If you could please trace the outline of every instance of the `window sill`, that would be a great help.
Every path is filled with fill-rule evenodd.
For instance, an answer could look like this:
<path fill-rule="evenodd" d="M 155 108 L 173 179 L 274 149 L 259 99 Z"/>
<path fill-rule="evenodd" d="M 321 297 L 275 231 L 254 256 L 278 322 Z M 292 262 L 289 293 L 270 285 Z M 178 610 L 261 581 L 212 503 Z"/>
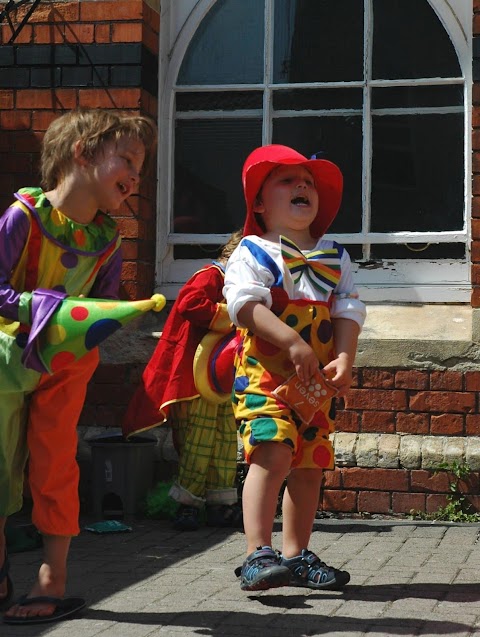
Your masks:
<path fill-rule="evenodd" d="M 367 318 L 360 337 L 356 361 L 357 367 L 406 367 L 418 369 L 460 369 L 480 366 L 480 346 L 474 342 L 480 340 L 474 336 L 480 332 L 480 312 L 467 305 L 449 304 L 410 304 L 406 305 L 384 304 L 367 304 Z"/>

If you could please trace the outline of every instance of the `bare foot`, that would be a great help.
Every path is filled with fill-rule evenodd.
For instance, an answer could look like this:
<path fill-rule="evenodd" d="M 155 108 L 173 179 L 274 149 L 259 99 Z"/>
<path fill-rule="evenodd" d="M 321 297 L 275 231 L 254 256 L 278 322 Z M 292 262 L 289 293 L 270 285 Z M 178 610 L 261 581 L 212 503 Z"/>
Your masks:
<path fill-rule="evenodd" d="M 38 580 L 33 587 L 27 597 L 48 596 L 63 598 L 65 593 L 66 577 L 66 571 L 56 574 L 48 564 L 43 563 L 39 570 Z M 15 604 L 5 613 L 5 617 L 43 617 L 51 615 L 55 610 L 55 605 L 50 603 L 37 603 L 26 606 Z"/>

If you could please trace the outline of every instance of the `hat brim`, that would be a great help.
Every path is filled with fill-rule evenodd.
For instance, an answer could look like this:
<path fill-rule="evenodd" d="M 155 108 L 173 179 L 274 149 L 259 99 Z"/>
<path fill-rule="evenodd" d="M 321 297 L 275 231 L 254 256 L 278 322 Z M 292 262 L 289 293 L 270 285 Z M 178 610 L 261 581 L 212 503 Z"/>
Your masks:
<path fill-rule="evenodd" d="M 244 236 L 251 234 L 262 235 L 264 231 L 259 224 L 253 211 L 254 202 L 265 180 L 274 169 L 281 165 L 298 165 L 303 166 L 312 174 L 319 197 L 319 206 L 317 215 L 310 227 L 311 237 L 318 238 L 323 236 L 335 218 L 341 205 L 343 190 L 343 176 L 337 165 L 327 160 L 321 159 L 313 159 L 309 160 L 294 151 L 289 155 L 282 156 L 277 150 L 277 157 L 252 163 L 245 168 L 243 176 L 245 198 L 247 209 L 247 215 L 244 230 Z"/>
<path fill-rule="evenodd" d="M 225 334 L 211 331 L 205 335 L 197 347 L 193 363 L 193 370 L 194 382 L 197 390 L 203 399 L 213 404 L 222 404 L 231 400 L 234 375 L 234 362 L 235 344 L 232 340 L 236 338 L 235 332 Z"/>

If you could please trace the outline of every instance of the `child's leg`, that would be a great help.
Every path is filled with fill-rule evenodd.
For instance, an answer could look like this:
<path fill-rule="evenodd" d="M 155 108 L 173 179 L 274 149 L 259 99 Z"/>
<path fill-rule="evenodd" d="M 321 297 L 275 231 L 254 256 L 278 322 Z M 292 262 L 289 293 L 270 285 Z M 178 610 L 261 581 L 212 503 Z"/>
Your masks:
<path fill-rule="evenodd" d="M 60 597 L 64 595 L 67 575 L 66 564 L 71 537 L 79 533 L 78 518 L 79 511 L 78 482 L 79 472 L 76 460 L 77 442 L 77 425 L 85 398 L 87 385 L 98 363 L 98 351 L 94 349 L 74 364 L 50 376 L 44 375 L 31 397 L 27 437 L 30 454 L 29 463 L 29 480 L 33 501 L 32 522 L 44 536 L 44 561 L 39 570 L 38 577 L 28 596 L 47 595 Z M 55 608 L 50 604 L 41 604 L 25 607 L 15 606 L 8 611 L 8 616 L 39 615 L 50 615 Z"/>
<path fill-rule="evenodd" d="M 67 560 L 71 539 L 70 537 L 50 536 L 44 534 L 43 541 L 44 561 L 40 568 L 37 581 L 30 592 L 29 597 L 44 596 L 50 596 L 62 598 L 65 593 L 67 570 Z M 53 614 L 56 605 L 51 604 L 40 603 L 26 606 L 22 606 L 14 605 L 4 614 L 9 617 L 46 616 Z"/>
<path fill-rule="evenodd" d="M 272 531 L 277 505 L 278 495 L 282 484 L 290 468 L 292 457 L 291 448 L 287 445 L 275 442 L 266 442 L 259 445 L 254 451 L 246 478 L 242 496 L 245 534 L 247 539 L 247 556 L 259 547 L 272 545 Z"/>
<path fill-rule="evenodd" d="M 237 494 L 235 486 L 237 467 L 237 429 L 231 403 L 219 404 L 217 410 L 215 435 L 211 458 L 206 477 L 206 495 L 207 503 L 218 504 L 234 504 L 237 500 Z"/>
<path fill-rule="evenodd" d="M 300 554 L 301 550 L 308 547 L 314 519 L 318 504 L 323 471 L 314 469 L 292 469 L 288 477 L 282 505 L 283 523 L 283 546 L 282 553 L 286 559 Z"/>
<path fill-rule="evenodd" d="M 180 487 L 197 498 L 203 499 L 205 495 L 206 478 L 215 443 L 216 423 L 216 406 L 212 405 L 201 399 L 177 404 L 171 411 L 171 417 L 175 422 L 174 426 L 177 432 L 177 440 L 179 444 L 179 469 L 178 482 Z"/>

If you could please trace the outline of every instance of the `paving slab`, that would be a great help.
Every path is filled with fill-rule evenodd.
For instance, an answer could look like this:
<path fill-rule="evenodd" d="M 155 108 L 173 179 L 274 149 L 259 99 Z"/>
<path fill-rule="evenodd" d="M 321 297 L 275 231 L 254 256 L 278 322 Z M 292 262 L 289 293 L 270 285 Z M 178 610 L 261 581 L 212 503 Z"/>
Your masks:
<path fill-rule="evenodd" d="M 316 520 L 310 547 L 327 562 L 350 571 L 352 580 L 343 591 L 318 591 L 289 587 L 254 593 L 243 593 L 232 571 L 244 558 L 245 538 L 241 532 L 204 527 L 195 532 L 175 533 L 169 521 L 128 520 L 133 529 L 130 533 L 97 535 L 84 531 L 73 540 L 69 563 L 69 595 L 86 597 L 88 607 L 76 617 L 62 623 L 17 627 L 0 624 L 0 637 L 49 635 L 56 637 L 307 637 L 419 636 L 480 637 L 480 525 L 394 520 Z M 41 549 L 11 555 L 11 575 L 18 595 L 28 591 L 41 557 Z M 281 548 L 281 524 L 275 524 L 274 547 Z M 84 518 L 81 527 L 95 520 Z"/>

